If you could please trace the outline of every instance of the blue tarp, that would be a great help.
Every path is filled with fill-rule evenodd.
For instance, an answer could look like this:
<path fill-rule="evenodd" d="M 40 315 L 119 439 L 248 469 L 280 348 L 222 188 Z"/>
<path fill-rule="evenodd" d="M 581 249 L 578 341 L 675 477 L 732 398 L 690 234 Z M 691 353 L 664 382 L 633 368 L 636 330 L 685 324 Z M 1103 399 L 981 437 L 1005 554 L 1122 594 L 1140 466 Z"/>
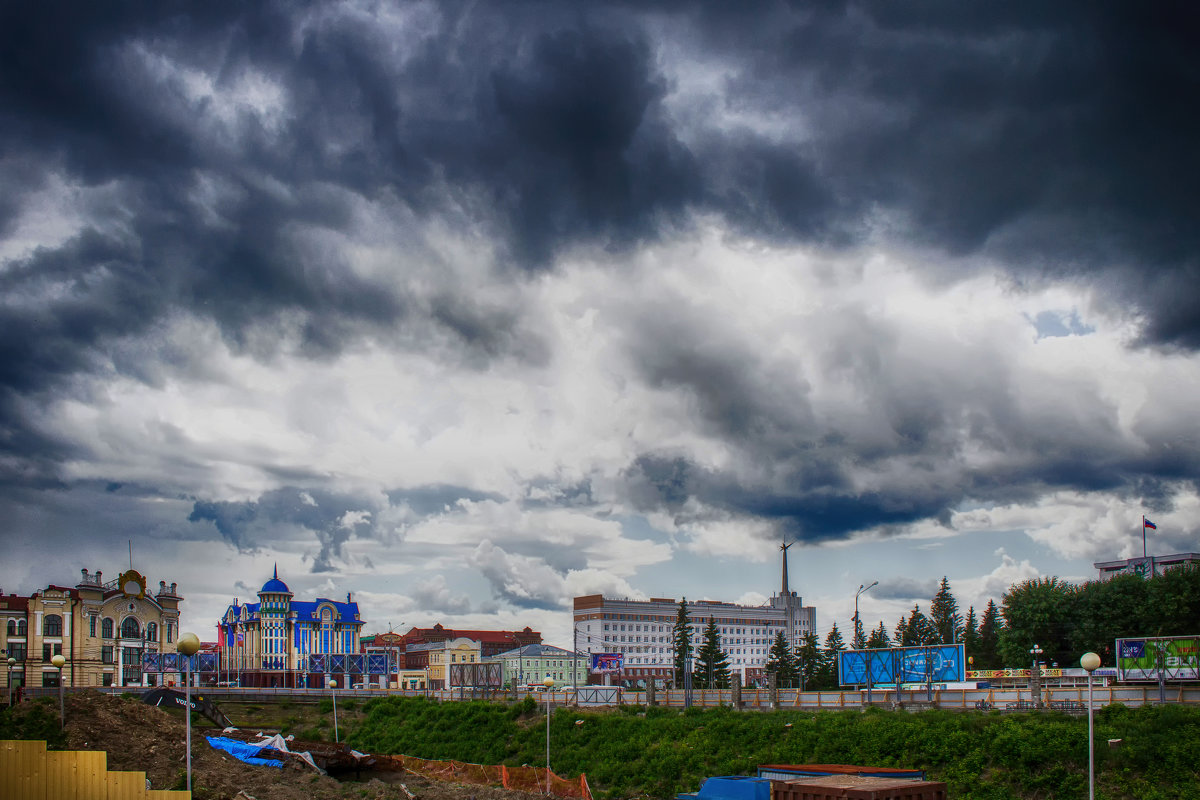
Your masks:
<path fill-rule="evenodd" d="M 698 800 L 770 800 L 770 780 L 746 776 L 719 776 L 706 779 L 697 794 L 680 794 L 679 798 L 694 798 Z"/>
<path fill-rule="evenodd" d="M 245 763 L 282 768 L 282 762 L 258 757 L 264 748 L 233 739 L 221 737 L 206 737 L 211 746 L 226 752 Z"/>

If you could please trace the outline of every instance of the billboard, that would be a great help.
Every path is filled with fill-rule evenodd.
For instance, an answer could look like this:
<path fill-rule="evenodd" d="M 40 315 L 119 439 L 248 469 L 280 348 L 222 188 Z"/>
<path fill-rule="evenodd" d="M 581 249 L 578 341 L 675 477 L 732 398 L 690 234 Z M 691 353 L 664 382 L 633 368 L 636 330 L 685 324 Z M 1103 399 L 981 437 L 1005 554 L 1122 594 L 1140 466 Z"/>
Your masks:
<path fill-rule="evenodd" d="M 934 645 L 897 648 L 843 651 L 838 654 L 838 675 L 840 685 L 875 685 L 905 683 L 956 682 L 965 680 L 965 653 L 963 644 L 947 645 Z"/>
<path fill-rule="evenodd" d="M 620 672 L 623 667 L 623 654 L 619 653 L 591 653 L 591 672 L 607 673 Z"/>
<path fill-rule="evenodd" d="M 1116 640 L 1117 666 L 1118 678 L 1122 681 L 1186 681 L 1200 681 L 1200 636 L 1179 637 L 1149 637 Z"/>
<path fill-rule="evenodd" d="M 450 673 L 448 687 L 489 687 L 498 688 L 502 686 L 502 664 L 498 662 L 482 662 L 478 663 L 449 664 Z"/>

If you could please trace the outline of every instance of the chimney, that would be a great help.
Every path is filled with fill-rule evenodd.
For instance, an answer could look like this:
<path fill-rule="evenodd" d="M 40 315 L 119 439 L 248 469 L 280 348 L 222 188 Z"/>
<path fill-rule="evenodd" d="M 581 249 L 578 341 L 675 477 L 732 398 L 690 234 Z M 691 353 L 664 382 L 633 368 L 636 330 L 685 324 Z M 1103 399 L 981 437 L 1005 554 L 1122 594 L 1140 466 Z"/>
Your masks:
<path fill-rule="evenodd" d="M 351 603 L 351 594 L 349 591 L 347 594 L 347 602 L 348 604 Z"/>

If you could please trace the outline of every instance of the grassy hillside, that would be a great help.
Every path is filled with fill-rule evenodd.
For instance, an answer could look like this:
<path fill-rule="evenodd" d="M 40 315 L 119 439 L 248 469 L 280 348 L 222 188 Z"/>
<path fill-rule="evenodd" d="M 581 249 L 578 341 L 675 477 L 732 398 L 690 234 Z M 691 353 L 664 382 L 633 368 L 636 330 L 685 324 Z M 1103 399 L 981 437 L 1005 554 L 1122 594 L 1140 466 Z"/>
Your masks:
<path fill-rule="evenodd" d="M 933 711 L 916 714 L 900 712 L 736 712 L 726 709 L 680 711 L 657 708 L 628 707 L 610 711 L 558 708 L 551 722 L 551 764 L 556 773 L 572 776 L 584 771 L 598 796 L 668 798 L 683 790 L 694 791 L 705 776 L 752 774 L 759 763 L 841 763 L 922 768 L 934 779 L 947 781 L 953 798 L 1086 798 L 1087 762 L 1086 718 L 1050 713 L 1007 715 Z M 367 703 L 349 738 L 359 750 L 492 764 L 544 764 L 545 718 L 530 700 L 513 707 L 482 702 L 439 703 L 421 698 L 385 698 Z M 1130 709 L 1117 704 L 1096 713 L 1098 797 L 1167 800 L 1200 797 L 1200 708 L 1173 706 Z M 1123 739 L 1118 749 L 1109 749 L 1108 739 Z"/>

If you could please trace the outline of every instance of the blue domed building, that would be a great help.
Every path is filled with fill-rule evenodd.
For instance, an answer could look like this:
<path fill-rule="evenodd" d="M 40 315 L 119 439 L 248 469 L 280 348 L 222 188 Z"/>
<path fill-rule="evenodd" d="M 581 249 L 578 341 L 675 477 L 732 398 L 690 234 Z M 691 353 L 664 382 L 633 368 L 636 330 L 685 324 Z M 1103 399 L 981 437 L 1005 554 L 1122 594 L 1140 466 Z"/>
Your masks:
<path fill-rule="evenodd" d="M 235 599 L 218 624 L 222 675 L 217 679 L 222 683 L 235 681 L 241 686 L 301 688 L 323 688 L 330 677 L 337 677 L 344 686 L 361 677 L 363 669 L 358 639 L 363 623 L 357 604 L 348 593 L 344 603 L 320 597 L 312 601 L 297 601 L 288 587 L 279 577 L 277 567 L 272 576 L 259 590 L 257 603 L 240 603 Z"/>

